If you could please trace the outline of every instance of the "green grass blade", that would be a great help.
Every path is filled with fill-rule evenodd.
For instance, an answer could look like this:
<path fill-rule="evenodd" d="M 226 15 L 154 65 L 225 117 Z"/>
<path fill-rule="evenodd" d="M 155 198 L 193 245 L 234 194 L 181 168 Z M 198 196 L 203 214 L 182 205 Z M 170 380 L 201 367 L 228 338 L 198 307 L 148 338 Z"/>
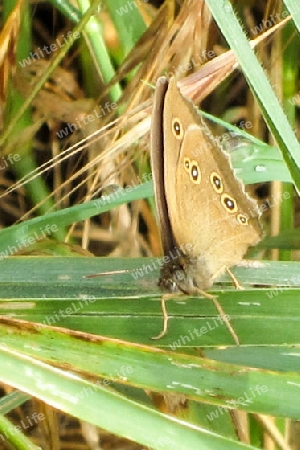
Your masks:
<path fill-rule="evenodd" d="M 23 104 L 20 108 L 17 114 L 14 115 L 14 116 L 7 126 L 4 132 L 0 138 L 0 147 L 6 142 L 10 135 L 13 131 L 18 122 L 31 103 L 34 98 L 39 91 L 47 80 L 50 75 L 53 71 L 60 63 L 63 58 L 71 47 L 74 41 L 71 39 L 66 41 L 61 51 L 53 58 L 51 63 L 40 78 L 33 88 L 30 95 L 26 98 Z M 77 34 L 82 32 L 90 17 L 95 11 L 100 0 L 96 0 L 82 18 L 81 22 L 74 28 L 73 33 L 76 37 Z"/>
<path fill-rule="evenodd" d="M 215 19 L 227 41 L 234 52 L 241 67 L 246 77 L 250 87 L 261 107 L 266 121 L 278 144 L 295 185 L 296 189 L 300 192 L 300 174 L 299 170 L 300 164 L 300 146 L 288 121 L 278 101 L 264 72 L 248 42 L 246 35 L 245 35 L 229 1 L 225 0 L 220 3 L 213 0 L 207 0 L 207 3 Z"/>
<path fill-rule="evenodd" d="M 6 414 L 24 403 L 30 399 L 31 397 L 24 393 L 17 391 L 13 391 L 0 399 L 0 414 Z"/>
<path fill-rule="evenodd" d="M 150 196 L 152 195 L 152 187 L 150 182 L 135 187 L 129 186 L 124 189 L 120 189 L 109 196 L 104 196 L 99 199 L 69 208 L 38 217 L 20 224 L 14 225 L 8 228 L 1 230 L 0 235 L 0 260 L 1 260 L 18 252 L 46 237 L 48 237 L 59 229 L 78 221 L 84 220 L 109 210 L 119 205 Z"/>
<path fill-rule="evenodd" d="M 18 356 L 16 360 L 21 360 L 26 364 L 26 359 L 35 365 L 55 365 L 58 371 L 64 372 L 66 365 L 69 371 L 86 376 L 105 379 L 104 387 L 111 386 L 112 381 L 154 391 L 182 394 L 192 399 L 208 402 L 213 405 L 278 416 L 283 416 L 300 419 L 299 407 L 296 401 L 300 375 L 291 368 L 287 371 L 276 371 L 247 367 L 243 365 L 231 364 L 201 357 L 176 353 L 118 340 L 94 336 L 63 329 L 44 327 L 37 329 L 36 325 L 2 318 L 0 322 L 0 337 L 6 336 L 6 343 L 0 346 L 3 350 L 0 377 L 6 384 L 9 378 L 12 385 L 25 392 L 36 395 L 24 388 L 23 379 L 26 374 L 25 368 L 17 371 L 15 365 L 10 366 L 5 363 L 6 350 Z M 70 377 L 69 372 L 61 373 L 65 380 L 60 391 L 65 393 L 65 384 Z M 290 361 L 299 360 L 299 351 L 290 355 Z M 37 388 L 35 380 L 39 378 L 33 374 L 31 383 Z M 278 392 L 285 401 L 278 401 Z M 52 398 L 51 404 L 57 407 Z M 56 344 L 54 350 L 52 343 Z M 14 369 L 16 374 L 12 376 Z"/>
<path fill-rule="evenodd" d="M 284 3 L 292 16 L 294 22 L 298 30 L 299 33 L 300 31 L 300 25 L 299 8 L 299 4 L 298 0 L 284 0 Z"/>
<path fill-rule="evenodd" d="M 80 11 L 69 2 L 64 0 L 50 0 L 50 4 L 51 3 L 63 14 L 71 21 L 75 23 L 79 23 L 82 17 Z"/>
<path fill-rule="evenodd" d="M 0 431 L 1 443 L 4 439 L 9 446 L 9 448 L 16 450 L 42 450 L 41 447 L 34 445 L 22 432 L 19 428 L 15 426 L 7 419 L 0 413 Z"/>
<path fill-rule="evenodd" d="M 181 297 L 167 301 L 167 309 L 170 316 L 167 336 L 157 342 L 150 340 L 162 330 L 161 292 L 157 285 L 160 267 L 159 259 L 70 258 L 15 257 L 1 261 L 0 289 L 0 311 L 2 315 L 12 315 L 18 318 L 122 339 L 130 341 L 162 346 L 170 349 L 175 348 L 201 347 L 233 344 L 232 337 L 220 318 L 212 302 L 208 299 L 193 297 Z M 300 290 L 299 263 L 293 262 L 263 262 L 251 267 L 234 268 L 234 273 L 246 290 L 240 291 L 228 289 L 232 282 L 223 276 L 223 287 L 214 286 L 214 292 L 225 313 L 229 315 L 243 345 L 294 345 L 299 343 L 299 328 L 300 324 L 299 307 Z M 85 276 L 102 271 L 102 276 L 91 278 Z M 132 278 L 138 269 L 140 277 Z M 263 288 L 250 288 L 254 284 Z M 266 289 L 266 285 L 275 287 Z"/>
<path fill-rule="evenodd" d="M 133 1 L 123 0 L 105 0 L 105 4 L 111 18 L 118 32 L 120 42 L 123 52 L 123 58 L 126 56 L 136 43 L 141 36 L 146 30 L 146 26 L 137 6 Z"/>
<path fill-rule="evenodd" d="M 281 154 L 277 147 L 273 147 L 265 143 L 243 130 L 223 120 L 205 112 L 201 111 L 203 116 L 213 122 L 223 127 L 228 131 L 219 136 L 225 143 L 224 147 L 229 153 L 233 166 L 238 177 L 246 184 L 259 183 L 276 180 L 292 183 L 293 181 Z M 226 140 L 231 138 L 232 136 L 237 138 L 235 147 L 226 147 Z"/>
<path fill-rule="evenodd" d="M 84 30 L 85 32 L 85 36 L 88 41 L 88 45 L 92 55 L 94 59 L 97 63 L 97 68 L 99 73 L 103 79 L 105 83 L 108 83 L 115 74 L 115 70 L 112 63 L 103 35 L 103 27 L 96 16 L 92 16 L 87 23 Z M 121 96 L 122 92 L 120 85 L 116 83 L 110 90 L 110 95 L 113 102 L 118 101 Z M 86 12 L 90 6 L 89 0 L 78 0 L 78 4 L 82 13 Z"/>
<path fill-rule="evenodd" d="M 0 377 L 2 381 L 39 398 L 49 404 L 73 416 L 86 421 L 116 434 L 154 448 L 158 448 L 162 444 L 165 449 L 172 449 L 184 450 L 188 447 L 206 450 L 208 448 L 221 448 L 227 450 L 249 449 L 254 448 L 217 435 L 206 430 L 178 419 L 161 414 L 150 408 L 128 399 L 111 389 L 103 387 L 101 383 L 92 383 L 85 380 L 80 376 L 53 367 L 7 347 L 2 346 L 1 355 L 2 364 L 0 370 Z M 145 429 L 151 429 L 151 433 L 145 433 Z"/>

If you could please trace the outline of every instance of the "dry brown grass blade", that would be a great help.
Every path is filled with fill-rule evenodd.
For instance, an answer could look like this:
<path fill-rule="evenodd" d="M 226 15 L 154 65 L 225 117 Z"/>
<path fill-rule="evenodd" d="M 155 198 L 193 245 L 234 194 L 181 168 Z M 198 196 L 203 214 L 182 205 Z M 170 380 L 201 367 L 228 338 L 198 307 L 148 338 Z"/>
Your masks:
<path fill-rule="evenodd" d="M 154 86 L 157 79 L 162 74 L 162 68 L 171 76 L 178 73 L 178 66 L 183 77 L 188 71 L 189 60 L 193 57 L 199 61 L 199 53 L 201 54 L 207 42 L 207 27 L 204 27 L 204 23 L 209 23 L 209 13 L 202 0 L 189 0 L 185 1 L 178 15 L 171 20 L 172 11 L 160 10 L 157 17 L 162 13 L 168 17 L 165 27 L 158 29 L 155 35 L 155 41 L 150 52 L 144 60 L 143 63 L 133 78 L 127 85 L 123 96 L 124 100 L 130 99 L 126 106 L 127 111 L 133 108 L 149 97 L 149 87 L 144 85 L 151 82 Z M 201 34 L 201 40 L 195 41 L 195 36 Z M 186 49 L 183 54 L 182 48 Z M 154 24 L 156 23 L 157 19 L 155 19 Z"/>
<path fill-rule="evenodd" d="M 180 61 L 186 62 L 186 58 L 195 57 L 198 51 L 203 56 L 202 44 L 207 47 L 207 37 L 208 27 L 206 26 L 202 38 L 201 47 L 194 39 L 200 32 L 204 21 L 208 22 L 208 13 L 202 4 L 201 14 L 196 14 L 199 8 L 199 2 L 195 0 L 185 1 L 182 9 L 176 18 L 170 24 L 170 16 L 166 22 L 161 18 L 157 23 L 165 23 L 162 32 L 160 27 L 155 27 L 157 34 L 155 40 L 158 44 L 155 52 L 144 55 L 144 62 L 126 88 L 123 99 L 130 99 L 127 103 L 125 112 L 117 121 L 109 123 L 107 128 L 100 125 L 100 129 L 74 147 L 74 152 L 82 151 L 82 149 L 95 143 L 101 139 L 103 151 L 97 153 L 88 163 L 78 171 L 70 176 L 70 180 L 75 180 L 78 175 L 82 177 L 85 172 L 90 180 L 89 186 L 94 190 L 91 196 L 95 195 L 109 174 L 101 169 L 107 160 L 116 161 L 114 170 L 118 172 L 119 181 L 114 178 L 113 182 L 121 185 L 131 180 L 120 175 L 133 159 L 136 148 L 135 142 L 139 141 L 139 156 L 142 150 L 147 150 L 148 134 L 150 126 L 151 101 L 142 101 L 151 95 L 151 90 L 140 80 L 155 80 L 161 73 L 163 68 L 172 69 L 180 49 L 185 48 L 183 59 L 176 61 L 177 67 L 184 67 Z M 225 77 L 236 64 L 235 58 L 231 52 L 227 52 L 202 66 L 200 70 L 181 81 L 180 85 L 184 94 L 193 98 L 194 93 L 200 92 L 203 97 Z M 59 164 L 66 158 L 66 154 L 70 156 L 73 152 L 72 147 L 65 153 L 63 152 L 56 158 L 48 162 L 46 167 L 41 167 L 32 177 L 40 176 L 45 171 Z M 126 70 L 133 67 L 129 58 L 124 67 L 120 69 L 119 77 L 125 76 Z M 55 192 L 57 200 L 62 203 L 64 197 L 59 199 L 59 190 L 64 193 L 67 186 L 63 183 Z M 273 32 L 274 28 L 253 41 L 256 45 Z M 9 192 L 23 185 L 24 180 L 11 187 Z M 142 47 L 147 42 L 141 38 Z M 141 62 L 137 56 L 134 63 Z M 168 75 L 174 75 L 171 70 Z M 198 83 L 202 83 L 200 90 Z M 161 34 L 167 31 L 165 36 Z M 108 115 L 103 118 L 107 120 Z"/>
<path fill-rule="evenodd" d="M 182 6 L 177 17 L 174 12 L 175 9 L 173 1 L 165 2 L 158 12 L 154 20 L 145 33 L 140 39 L 125 60 L 114 77 L 106 88 L 104 94 L 116 82 L 120 80 L 130 73 L 133 69 L 138 67 L 137 71 L 128 83 L 121 99 L 120 104 L 126 104 L 126 111 L 131 110 L 148 98 L 151 91 L 147 85 L 149 83 L 155 85 L 155 81 L 162 72 L 162 67 L 170 76 L 176 73 L 175 67 L 179 65 L 181 75 L 184 76 L 188 70 L 188 62 L 192 57 L 199 65 L 204 62 L 202 57 L 199 58 L 207 44 L 207 24 L 210 23 L 211 16 L 203 0 L 186 0 Z M 182 48 L 186 49 L 182 54 Z"/>
<path fill-rule="evenodd" d="M 217 57 L 213 50 L 207 52 L 209 25 L 211 21 L 211 16 L 203 1 L 187 0 L 183 5 L 177 17 L 172 18 L 173 10 L 167 9 L 169 2 L 165 3 L 158 13 L 156 18 L 145 34 L 130 53 L 116 75 L 113 81 L 119 81 L 135 67 L 143 61 L 136 74 L 127 85 L 120 103 L 126 103 L 126 110 L 124 114 L 124 121 L 126 121 L 126 112 L 131 110 L 149 97 L 149 87 L 144 85 L 151 82 L 154 86 L 156 80 L 161 74 L 163 66 L 168 76 L 175 76 L 180 79 L 188 72 L 195 69 L 199 66 L 199 70 L 181 81 L 182 92 L 197 104 L 206 97 L 238 66 L 233 52 L 228 51 Z M 254 40 L 249 42 L 251 46 L 255 47 L 291 19 L 288 17 L 281 22 Z M 149 40 L 148 35 L 156 37 Z M 182 48 L 186 49 L 184 54 Z"/>
<path fill-rule="evenodd" d="M 174 19 L 174 7 L 173 1 L 167 3 L 162 6 L 157 14 L 155 19 L 138 41 L 134 47 L 127 56 L 119 68 L 116 74 L 107 85 L 101 96 L 102 99 L 113 85 L 125 78 L 131 71 L 135 69 L 143 62 L 143 73 L 145 72 L 144 65 L 148 66 L 148 61 L 152 61 L 152 60 L 163 45 L 168 30 Z M 134 82 L 131 81 L 131 86 L 130 90 L 134 92 L 134 88 L 137 83 L 135 79 L 137 78 L 139 84 L 143 74 L 138 71 L 139 75 L 134 77 Z M 122 102 L 126 102 L 126 95 L 122 97 Z"/>
<path fill-rule="evenodd" d="M 106 143 L 105 150 L 86 166 L 80 170 L 80 176 L 93 165 L 95 166 L 108 158 L 113 159 L 119 157 L 118 167 L 122 166 L 121 162 L 123 153 L 129 150 L 132 143 L 143 138 L 147 139 L 147 135 L 150 124 L 150 114 L 151 110 L 148 103 L 142 103 L 138 107 L 130 108 L 114 123 L 109 123 L 109 134 Z M 201 67 L 200 70 L 179 82 L 183 93 L 189 97 L 193 97 L 193 92 L 199 92 L 199 83 L 202 83 L 202 91 L 201 96 L 210 92 L 212 79 L 214 87 L 221 82 L 224 77 L 230 70 L 236 66 L 236 61 L 232 52 L 228 51 L 211 61 Z M 88 145 L 96 142 L 107 134 L 107 129 L 105 127 L 98 130 L 88 138 L 83 140 L 74 147 L 74 152 L 80 151 Z M 58 158 L 49 163 L 46 167 L 41 167 L 32 177 L 40 176 L 45 171 L 61 163 L 66 158 L 65 153 L 61 153 Z M 261 36 L 259 40 L 255 40 L 256 44 L 271 33 L 272 29 Z M 13 190 L 22 186 L 22 181 L 11 187 L 8 192 Z M 175 24 L 170 36 L 172 37 L 178 27 L 178 23 Z M 73 154 L 72 147 L 66 152 L 69 156 Z M 59 189 L 65 189 L 65 183 L 63 183 Z M 144 84 L 140 83 L 141 90 L 145 88 Z M 75 173 L 72 179 L 75 179 L 79 173 Z M 134 104 L 138 99 L 135 94 Z M 89 176 L 96 175 L 97 170 Z M 174 49 L 173 46 L 171 46 L 171 55 Z M 130 156 L 130 150 L 126 157 Z M 176 49 L 178 44 L 174 43 Z M 168 58 L 171 59 L 167 51 Z"/>
<path fill-rule="evenodd" d="M 116 140 L 112 139 L 116 132 L 120 132 L 123 126 L 123 121 L 119 119 L 112 123 L 96 131 L 91 135 L 69 148 L 38 168 L 36 171 L 29 174 L 6 190 L 4 194 L 0 195 L 0 199 L 23 186 L 37 177 L 41 176 L 53 168 L 67 160 L 72 156 L 81 154 L 84 149 L 101 139 L 107 138 L 108 142 L 106 149 L 69 177 L 55 190 L 51 193 L 50 197 L 58 196 L 59 193 L 64 192 L 64 194 L 56 204 L 56 206 L 65 201 L 72 193 L 98 174 L 100 165 L 106 165 L 108 160 L 114 160 L 123 155 L 127 150 L 131 155 L 130 150 L 132 143 L 137 140 L 144 141 L 145 148 L 147 144 L 147 138 L 145 138 L 150 127 L 150 107 L 145 114 L 144 107 L 139 111 L 132 111 L 131 116 L 127 116 L 128 131 Z M 88 173 L 86 177 L 82 178 L 81 183 L 76 183 L 76 187 L 71 190 L 67 189 L 75 179 Z M 19 220 L 28 218 L 40 205 L 37 205 Z M 102 184 L 96 183 L 92 197 L 97 194 Z M 120 171 L 121 162 L 118 167 Z M 102 182 L 107 180 L 101 178 Z"/>
<path fill-rule="evenodd" d="M 92 99 L 84 98 L 84 94 L 76 81 L 73 73 L 61 67 L 57 67 L 53 72 L 43 87 L 36 96 L 32 104 L 35 109 L 35 115 L 39 117 L 44 117 L 44 121 L 51 120 L 63 122 L 77 123 L 81 121 L 81 118 L 85 116 L 96 107 L 96 102 Z M 18 70 L 14 82 L 14 86 L 21 94 L 25 98 L 29 95 L 37 81 L 47 69 L 51 63 L 51 61 L 38 60 L 31 63 L 30 67 L 26 67 Z"/>
<path fill-rule="evenodd" d="M 217 86 L 235 70 L 238 66 L 236 58 L 232 50 L 229 50 L 218 56 L 204 65 L 197 71 L 182 80 L 178 83 L 183 94 L 188 97 L 194 102 L 198 104 L 217 88 Z M 271 35 L 284 26 L 287 22 L 291 20 L 291 16 L 289 16 L 253 40 L 249 41 L 250 46 L 254 48 L 262 42 L 263 42 Z"/>
<path fill-rule="evenodd" d="M 292 450 L 292 448 L 286 441 L 284 437 L 274 423 L 270 417 L 260 414 L 253 414 L 254 418 L 261 424 L 268 435 L 269 435 L 276 445 L 280 450 Z"/>
<path fill-rule="evenodd" d="M 0 98 L 2 102 L 6 102 L 7 92 L 7 87 L 10 74 L 14 73 L 16 69 L 16 51 L 19 32 L 22 13 L 21 9 L 22 9 L 23 0 L 18 0 L 17 4 L 8 17 L 0 34 Z"/>

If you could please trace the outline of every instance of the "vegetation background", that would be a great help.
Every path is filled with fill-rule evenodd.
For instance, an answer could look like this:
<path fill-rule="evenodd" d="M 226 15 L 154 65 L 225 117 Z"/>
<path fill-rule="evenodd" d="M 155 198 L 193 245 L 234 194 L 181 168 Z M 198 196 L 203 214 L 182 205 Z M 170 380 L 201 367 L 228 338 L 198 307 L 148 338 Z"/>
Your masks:
<path fill-rule="evenodd" d="M 1 133 L 0 180 L 0 260 L 0 376 L 2 395 L 0 402 L 0 448 L 29 449 L 207 449 L 299 449 L 300 323 L 298 196 L 300 185 L 299 113 L 299 52 L 300 10 L 297 0 L 231 1 L 176 0 L 156 1 L 136 0 L 68 1 L 1 1 L 0 68 Z M 237 292 L 228 278 L 222 277 L 212 290 L 237 333 L 241 345 L 237 347 L 210 299 L 179 297 L 168 302 L 168 334 L 159 340 L 150 339 L 162 330 L 161 293 L 157 285 L 161 247 L 156 221 L 149 158 L 149 136 L 152 99 L 156 79 L 163 74 L 178 77 L 182 91 L 202 108 L 216 134 L 222 135 L 236 172 L 259 202 L 266 238 L 247 255 L 255 261 L 236 268 L 234 272 L 245 289 Z"/>

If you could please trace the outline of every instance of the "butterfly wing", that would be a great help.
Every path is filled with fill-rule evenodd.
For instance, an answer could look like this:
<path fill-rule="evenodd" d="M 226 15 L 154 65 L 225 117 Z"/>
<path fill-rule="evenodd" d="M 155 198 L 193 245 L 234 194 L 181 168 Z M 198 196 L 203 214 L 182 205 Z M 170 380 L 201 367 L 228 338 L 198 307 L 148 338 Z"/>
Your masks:
<path fill-rule="evenodd" d="M 164 166 L 164 144 L 163 121 L 163 116 L 165 97 L 166 92 L 168 88 L 168 81 L 164 76 L 158 79 L 156 87 L 152 112 L 150 139 L 150 153 L 155 197 L 159 224 L 164 253 L 164 254 L 168 254 L 174 246 L 173 235 L 170 224 L 168 210 L 164 188 L 165 183 Z"/>
<path fill-rule="evenodd" d="M 261 229 L 258 218 L 259 212 L 255 201 L 246 194 L 243 184 L 235 177 L 228 155 L 224 152 L 191 102 L 182 96 L 175 81 L 171 80 L 165 95 L 164 108 L 163 142 L 164 158 L 164 192 L 169 221 L 174 241 L 178 247 L 189 250 L 185 253 L 192 268 L 191 273 L 201 289 L 211 284 L 213 278 L 225 266 L 229 267 L 240 261 L 250 245 L 257 243 L 261 237 Z"/>

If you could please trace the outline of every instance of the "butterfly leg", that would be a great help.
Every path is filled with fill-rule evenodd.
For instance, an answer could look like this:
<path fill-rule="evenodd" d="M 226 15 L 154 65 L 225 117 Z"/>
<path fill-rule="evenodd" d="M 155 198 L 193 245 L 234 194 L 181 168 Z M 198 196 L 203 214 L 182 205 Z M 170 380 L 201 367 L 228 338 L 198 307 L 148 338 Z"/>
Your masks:
<path fill-rule="evenodd" d="M 166 307 L 166 302 L 167 300 L 175 298 L 179 296 L 181 296 L 184 294 L 180 293 L 176 294 L 172 293 L 173 294 L 164 294 L 161 298 L 161 304 L 163 316 L 163 329 L 158 335 L 151 338 L 153 340 L 158 340 L 165 336 L 167 334 L 168 322 L 169 318 Z"/>
<path fill-rule="evenodd" d="M 212 300 L 217 310 L 231 335 L 235 341 L 236 345 L 240 345 L 238 337 L 230 323 L 224 311 L 221 306 L 217 300 L 213 295 L 199 289 L 197 289 L 197 293 L 203 297 L 207 298 Z M 163 329 L 158 335 L 151 338 L 153 340 L 159 340 L 167 334 L 168 324 L 169 317 L 166 308 L 166 301 L 175 297 L 182 296 L 182 293 L 178 293 L 177 295 L 173 293 L 174 294 L 167 294 L 163 295 L 161 299 L 161 303 L 163 315 Z"/>
<path fill-rule="evenodd" d="M 239 282 L 235 276 L 227 266 L 226 265 L 226 270 L 229 275 L 231 278 L 236 288 L 236 289 L 240 290 L 244 290 L 244 288 Z"/>
<path fill-rule="evenodd" d="M 234 340 L 236 344 L 236 345 L 240 345 L 240 343 L 238 337 L 230 323 L 227 317 L 227 316 L 221 306 L 217 300 L 215 296 L 199 289 L 197 289 L 197 292 L 204 297 L 212 300 L 215 306 L 227 328 Z"/>

